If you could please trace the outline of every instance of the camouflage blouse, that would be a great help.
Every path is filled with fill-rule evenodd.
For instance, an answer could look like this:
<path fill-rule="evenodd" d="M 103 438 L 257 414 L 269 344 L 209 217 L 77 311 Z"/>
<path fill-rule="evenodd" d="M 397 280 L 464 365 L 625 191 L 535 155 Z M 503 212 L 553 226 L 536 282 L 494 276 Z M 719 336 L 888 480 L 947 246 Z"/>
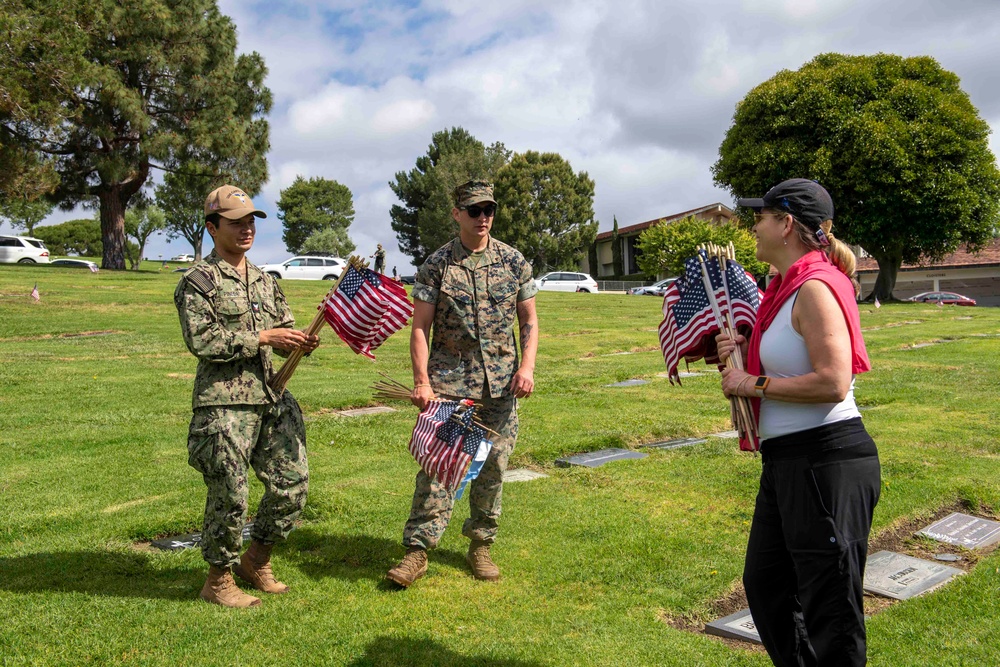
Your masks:
<path fill-rule="evenodd" d="M 478 266 L 458 237 L 433 253 L 419 269 L 412 294 L 413 298 L 436 305 L 428 369 L 431 384 L 436 393 L 459 397 L 478 398 L 488 395 L 497 398 L 506 395 L 509 382 L 519 365 L 514 333 L 516 303 L 534 297 L 537 292 L 530 265 L 518 250 L 491 237 Z"/>
<path fill-rule="evenodd" d="M 245 282 L 235 269 L 214 252 L 183 274 L 175 291 L 174 300 L 179 314 L 182 334 L 187 347 L 198 359 L 192 406 L 264 404 L 275 402 L 279 396 L 265 384 L 274 374 L 272 352 L 287 356 L 282 351 L 258 345 L 259 331 L 275 328 L 292 328 L 295 320 L 275 279 L 247 261 L 247 278 Z"/>

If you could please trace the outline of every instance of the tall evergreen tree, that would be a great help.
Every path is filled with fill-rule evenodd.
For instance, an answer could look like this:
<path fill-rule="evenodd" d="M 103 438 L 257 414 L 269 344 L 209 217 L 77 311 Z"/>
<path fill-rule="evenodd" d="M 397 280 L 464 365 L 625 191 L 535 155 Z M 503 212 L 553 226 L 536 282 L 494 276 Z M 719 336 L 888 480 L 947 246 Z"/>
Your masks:
<path fill-rule="evenodd" d="M 612 263 L 614 275 L 620 277 L 625 274 L 623 256 L 617 220 L 615 215 L 613 219 L 612 246 Z"/>
<path fill-rule="evenodd" d="M 434 133 L 426 154 L 417 158 L 415 168 L 407 172 L 398 172 L 389 185 L 403 205 L 392 205 L 390 213 L 392 228 L 396 234 L 400 251 L 412 257 L 414 265 L 419 266 L 434 251 L 457 234 L 458 229 L 450 214 L 453 204 L 453 189 L 474 177 L 492 181 L 501 167 L 510 159 L 510 151 L 499 141 L 487 147 L 460 126 Z"/>
<path fill-rule="evenodd" d="M 353 244 L 347 235 L 347 229 L 353 222 L 355 213 L 353 205 L 352 193 L 348 187 L 336 181 L 319 177 L 314 177 L 307 180 L 298 175 L 292 184 L 281 191 L 278 203 L 278 218 L 283 221 L 284 228 L 283 239 L 289 252 L 296 254 L 300 253 L 306 240 L 318 232 L 326 230 L 338 230 L 338 244 L 344 248 L 348 243 L 353 251 Z"/>
<path fill-rule="evenodd" d="M 495 193 L 498 209 L 493 229 L 495 237 L 518 248 L 532 265 L 536 275 L 551 269 L 578 269 L 587 247 L 596 237 L 598 224 L 594 219 L 593 205 L 594 183 L 585 172 L 575 173 L 569 163 L 558 154 L 528 151 L 517 155 L 497 174 Z"/>
<path fill-rule="evenodd" d="M 133 0 L 125 4 L 111 0 L 10 0 L 4 4 L 0 26 L 17 34 L 0 48 L 0 98 L 0 135 L 6 148 L 0 152 L 0 173 L 11 168 L 59 181 L 51 197 L 66 209 L 83 202 L 99 205 L 103 244 L 103 268 L 125 269 L 124 212 L 146 183 L 153 168 L 178 171 L 185 162 L 211 156 L 207 163 L 255 161 L 264 172 L 268 127 L 264 117 L 271 107 L 271 94 L 263 84 L 266 68 L 258 53 L 236 56 L 236 30 L 231 20 L 220 13 L 215 0 Z"/>

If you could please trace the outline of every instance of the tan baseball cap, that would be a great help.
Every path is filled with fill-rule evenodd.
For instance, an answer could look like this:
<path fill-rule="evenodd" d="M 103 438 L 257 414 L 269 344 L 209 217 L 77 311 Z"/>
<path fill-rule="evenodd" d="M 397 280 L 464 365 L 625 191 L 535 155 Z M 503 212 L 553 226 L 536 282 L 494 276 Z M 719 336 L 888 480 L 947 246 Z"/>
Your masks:
<path fill-rule="evenodd" d="M 212 191 L 208 196 L 205 202 L 204 211 L 206 219 L 211 215 L 216 213 L 223 217 L 231 220 L 238 219 L 251 214 L 257 217 L 266 218 L 266 213 L 256 208 L 248 195 L 239 188 L 231 185 L 224 185 Z"/>

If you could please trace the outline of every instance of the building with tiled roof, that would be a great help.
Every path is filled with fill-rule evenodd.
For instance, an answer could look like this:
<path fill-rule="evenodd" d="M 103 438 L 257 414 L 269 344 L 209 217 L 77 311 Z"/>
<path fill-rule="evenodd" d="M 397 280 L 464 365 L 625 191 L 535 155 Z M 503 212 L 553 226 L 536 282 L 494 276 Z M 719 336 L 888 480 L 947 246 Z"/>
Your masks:
<path fill-rule="evenodd" d="M 979 305 L 1000 305 L 1000 239 L 994 239 L 978 253 L 970 253 L 962 249 L 945 256 L 941 261 L 927 265 L 904 264 L 897 274 L 894 296 L 901 300 L 922 292 L 935 291 L 956 292 L 976 299 Z M 865 256 L 858 259 L 857 274 L 862 286 L 862 295 L 868 295 L 873 288 L 878 274 L 878 266 L 875 259 Z"/>
<path fill-rule="evenodd" d="M 622 247 L 623 263 L 626 275 L 640 273 L 636 260 L 638 255 L 636 244 L 641 232 L 658 223 L 668 224 L 689 216 L 699 217 L 716 224 L 723 224 L 735 217 L 735 213 L 728 207 L 720 203 L 716 203 L 619 228 L 619 242 Z M 613 264 L 612 231 L 600 232 L 596 237 L 598 267 L 590 267 L 589 259 L 585 257 L 580 270 L 586 271 L 596 278 L 613 275 Z"/>

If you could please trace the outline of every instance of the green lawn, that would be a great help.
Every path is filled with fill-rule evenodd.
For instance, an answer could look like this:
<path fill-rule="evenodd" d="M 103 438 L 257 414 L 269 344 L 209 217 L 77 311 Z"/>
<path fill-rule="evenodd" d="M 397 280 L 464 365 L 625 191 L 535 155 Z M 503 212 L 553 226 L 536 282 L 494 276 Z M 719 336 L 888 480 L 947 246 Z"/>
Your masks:
<path fill-rule="evenodd" d="M 198 530 L 204 501 L 203 482 L 185 460 L 194 360 L 182 343 L 171 295 L 179 274 L 155 271 L 159 263 L 146 263 L 150 271 L 117 273 L 0 265 L 0 554 L 0 665 L 112 664 L 303 665 L 756 665 L 770 664 L 764 653 L 672 627 L 665 619 L 696 625 L 712 619 L 712 605 L 738 588 L 760 461 L 723 439 L 592 469 L 553 467 L 559 455 L 729 430 L 728 409 L 712 372 L 670 386 L 656 343 L 660 301 L 652 297 L 543 293 L 537 298 L 541 332 L 535 395 L 521 404 L 521 436 L 511 465 L 545 471 L 549 478 L 505 485 L 505 513 L 494 555 L 504 574 L 498 585 L 475 582 L 466 570 L 460 526 L 469 509 L 463 500 L 425 578 L 408 591 L 395 591 L 383 583 L 384 572 L 404 553 L 400 541 L 417 467 L 405 448 L 416 410 L 399 404 L 397 413 L 347 419 L 332 411 L 374 404 L 368 387 L 381 370 L 410 383 L 405 331 L 377 350 L 375 363 L 352 354 L 328 328 L 323 347 L 303 362 L 289 384 L 306 414 L 312 483 L 303 523 L 275 553 L 275 570 L 294 590 L 252 610 L 225 610 L 197 600 L 206 569 L 197 551 L 167 553 L 136 548 L 154 537 Z M 883 459 L 883 494 L 874 519 L 876 534 L 958 502 L 988 517 L 1000 504 L 1000 415 L 996 369 L 1000 358 L 1000 309 L 895 304 L 861 310 L 874 371 L 859 378 L 856 393 Z M 1000 665 L 1000 555 L 987 555 L 965 577 L 926 597 L 891 606 L 869 621 L 870 665 Z M 283 287 L 301 326 L 306 326 L 329 284 L 286 280 Z M 631 378 L 649 379 L 645 386 L 611 389 L 603 385 Z M 37 282 L 41 302 L 27 296 Z"/>

